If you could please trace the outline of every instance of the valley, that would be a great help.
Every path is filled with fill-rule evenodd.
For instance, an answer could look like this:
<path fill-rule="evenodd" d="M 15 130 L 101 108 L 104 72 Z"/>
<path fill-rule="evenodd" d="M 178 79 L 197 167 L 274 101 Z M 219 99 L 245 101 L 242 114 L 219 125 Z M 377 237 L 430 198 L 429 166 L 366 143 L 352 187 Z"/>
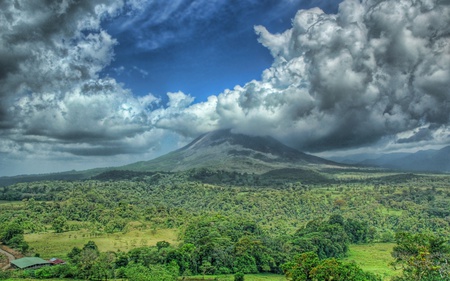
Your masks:
<path fill-rule="evenodd" d="M 0 188 L 0 216 L 3 227 L 14 221 L 23 229 L 23 236 L 29 247 L 24 251 L 32 255 L 37 254 L 48 259 L 55 257 L 70 260 L 70 251 L 92 241 L 97 245 L 100 253 L 113 253 L 116 258 L 124 254 L 130 259 L 130 254 L 139 249 L 147 249 L 158 257 L 157 242 L 167 241 L 169 246 L 162 263 L 168 265 L 167 254 L 175 255 L 183 246 L 194 245 L 195 268 L 177 269 L 182 277 L 201 273 L 205 262 L 209 267 L 205 274 L 228 274 L 234 272 L 233 261 L 241 255 L 237 249 L 243 247 L 245 255 L 254 257 L 248 267 L 240 269 L 249 274 L 263 272 L 282 273 L 280 266 L 304 249 L 317 250 L 317 245 L 299 247 L 299 238 L 298 233 L 312 222 L 323 224 L 332 216 L 342 217 L 345 223 L 356 222 L 362 240 L 352 242 L 348 233 L 343 235 L 346 250 L 336 250 L 332 256 L 354 262 L 363 269 L 378 274 L 383 281 L 399 275 L 401 271 L 393 269 L 386 261 L 392 261 L 391 250 L 375 254 L 381 242 L 395 244 L 397 232 L 430 233 L 442 237 L 448 237 L 449 231 L 448 211 L 450 175 L 382 173 L 341 169 L 332 173 L 313 171 L 309 178 L 307 171 L 285 170 L 284 177 L 272 177 L 202 169 L 173 173 L 112 171 L 97 175 L 95 179 L 80 181 L 49 181 L 17 184 Z M 271 258 L 265 262 L 258 257 L 258 250 Z M 237 227 L 232 234 L 224 234 L 221 224 L 225 229 Z M 192 240 L 198 232 L 204 240 Z M 253 251 L 252 242 L 262 246 Z M 361 248 L 368 254 L 362 257 Z"/>
<path fill-rule="evenodd" d="M 327 280 L 322 276 L 334 276 L 335 280 L 408 280 L 417 269 L 437 280 L 448 280 L 450 272 L 443 261 L 449 256 L 450 212 L 450 174 L 408 173 L 339 164 L 291 150 L 271 139 L 229 135 L 228 131 L 201 137 L 184 148 L 146 163 L 137 163 L 116 169 L 108 168 L 81 172 L 82 178 L 64 178 L 64 174 L 47 175 L 47 179 L 29 181 L 29 177 L 17 177 L 18 182 L 0 187 L 0 237 L 2 242 L 28 256 L 38 256 L 47 260 L 53 258 L 63 259 L 67 264 L 31 270 L 8 270 L 0 272 L 2 279 L 20 280 L 51 278 L 102 280 L 198 280 L 203 278 L 215 280 L 260 280 Z M 422 267 L 413 267 L 408 261 L 423 258 L 428 262 Z M 209 159 L 204 166 L 188 169 L 188 158 L 196 167 L 205 157 Z M 154 167 L 173 167 L 160 170 Z M 60 178 L 51 180 L 52 175 Z"/>

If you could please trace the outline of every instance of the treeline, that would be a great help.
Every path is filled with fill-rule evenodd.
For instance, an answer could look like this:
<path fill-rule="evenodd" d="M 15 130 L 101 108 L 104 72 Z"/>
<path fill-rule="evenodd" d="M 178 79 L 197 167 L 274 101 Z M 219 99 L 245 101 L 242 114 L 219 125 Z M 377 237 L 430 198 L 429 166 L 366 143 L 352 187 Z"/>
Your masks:
<path fill-rule="evenodd" d="M 257 187 L 208 184 L 192 180 L 192 173 L 170 173 L 128 174 L 132 180 L 110 181 L 97 180 L 68 182 L 60 181 L 25 183 L 0 188 L 0 200 L 21 200 L 23 204 L 12 207 L 0 204 L 0 221 L 19 221 L 27 233 L 49 230 L 49 226 L 59 232 L 86 227 L 93 231 L 111 233 L 124 231 L 129 222 L 137 221 L 156 227 L 179 227 L 194 218 L 212 212 L 238 216 L 245 216 L 258 223 L 264 228 L 279 235 L 291 233 L 309 221 L 326 217 L 332 214 L 338 214 L 348 219 L 356 218 L 372 227 L 374 241 L 393 241 L 395 232 L 411 230 L 415 232 L 429 231 L 445 235 L 450 234 L 450 201 L 449 176 L 392 177 L 368 178 L 366 183 L 358 183 L 315 185 L 298 182 L 287 182 L 281 185 L 269 187 Z M 393 183 L 385 182 L 392 178 Z M 352 182 L 354 177 L 348 177 Z"/>

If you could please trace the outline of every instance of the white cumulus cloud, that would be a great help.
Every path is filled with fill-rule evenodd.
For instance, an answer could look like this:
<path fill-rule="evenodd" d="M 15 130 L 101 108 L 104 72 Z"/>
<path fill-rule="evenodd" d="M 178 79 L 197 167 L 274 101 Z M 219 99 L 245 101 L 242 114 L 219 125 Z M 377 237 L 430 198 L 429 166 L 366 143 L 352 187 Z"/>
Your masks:
<path fill-rule="evenodd" d="M 200 117 L 208 121 L 217 120 L 212 124 L 216 127 L 228 127 L 240 132 L 273 135 L 296 147 L 312 151 L 319 151 L 369 145 L 387 139 L 398 140 L 397 134 L 426 127 L 430 130 L 426 141 L 449 142 L 449 136 L 430 138 L 438 132 L 448 131 L 450 116 L 450 9 L 448 1 L 421 1 L 403 0 L 367 1 L 347 0 L 341 3 L 337 14 L 326 14 L 318 8 L 299 11 L 293 20 L 292 28 L 280 34 L 272 34 L 261 26 L 254 27 L 260 42 L 269 49 L 274 58 L 272 67 L 264 71 L 260 81 L 252 81 L 243 86 L 228 90 L 207 102 L 196 106 L 203 106 L 210 115 Z M 192 135 L 198 134 L 198 129 L 192 128 Z M 178 120 L 176 127 L 186 126 Z M 195 116 L 185 120 L 195 120 Z"/>

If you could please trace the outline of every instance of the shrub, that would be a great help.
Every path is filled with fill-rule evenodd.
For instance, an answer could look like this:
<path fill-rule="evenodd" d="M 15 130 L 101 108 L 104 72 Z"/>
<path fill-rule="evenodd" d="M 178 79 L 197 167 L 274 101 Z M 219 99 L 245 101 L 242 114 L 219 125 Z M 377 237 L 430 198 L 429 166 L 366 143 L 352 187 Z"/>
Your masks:
<path fill-rule="evenodd" d="M 239 272 L 235 274 L 234 277 L 234 281 L 244 281 L 244 274 L 241 272 Z"/>

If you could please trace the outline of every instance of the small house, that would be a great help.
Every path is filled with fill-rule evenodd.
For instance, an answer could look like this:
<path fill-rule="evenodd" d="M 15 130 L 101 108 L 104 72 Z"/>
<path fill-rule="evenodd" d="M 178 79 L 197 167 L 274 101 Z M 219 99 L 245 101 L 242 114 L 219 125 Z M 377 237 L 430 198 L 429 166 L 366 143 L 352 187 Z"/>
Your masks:
<path fill-rule="evenodd" d="M 48 261 L 53 265 L 65 264 L 65 261 L 61 259 L 57 258 L 52 258 Z"/>
<path fill-rule="evenodd" d="M 52 264 L 48 261 L 38 257 L 25 257 L 23 258 L 22 258 L 11 261 L 11 265 L 13 268 L 26 269 L 36 269 L 44 266 L 48 266 Z"/>

